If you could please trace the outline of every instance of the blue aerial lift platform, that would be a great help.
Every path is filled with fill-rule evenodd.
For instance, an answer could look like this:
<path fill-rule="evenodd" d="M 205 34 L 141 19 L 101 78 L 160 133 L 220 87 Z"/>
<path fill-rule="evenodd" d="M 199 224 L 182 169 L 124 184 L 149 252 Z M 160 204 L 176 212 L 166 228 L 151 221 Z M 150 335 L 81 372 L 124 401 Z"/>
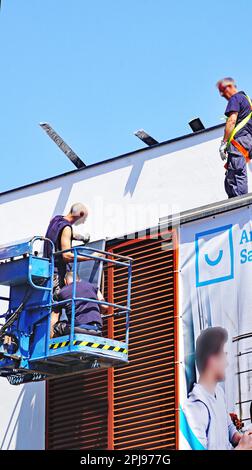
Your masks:
<path fill-rule="evenodd" d="M 63 252 L 54 252 L 54 247 L 51 241 L 42 237 L 36 236 L 31 239 L 8 246 L 0 247 L 0 285 L 10 286 L 10 293 L 8 298 L 4 297 L 0 298 L 8 302 L 8 311 L 3 315 L 5 323 L 0 326 L 0 377 L 6 377 L 11 384 L 17 384 L 42 380 L 79 373 L 86 369 L 95 369 L 99 367 L 110 367 L 128 364 L 128 353 L 132 260 L 130 258 L 82 245 L 74 247 L 67 251 L 72 251 L 74 255 L 73 270 L 72 298 L 65 301 L 57 302 L 53 300 L 53 285 L 54 263 L 55 257 Z M 83 255 L 96 262 L 127 268 L 128 277 L 127 290 L 127 305 L 120 305 L 108 302 L 76 297 L 76 275 L 78 266 L 77 255 Z M 103 317 L 112 317 L 116 315 L 125 315 L 125 341 L 117 341 L 113 339 L 85 334 L 76 333 L 74 328 L 75 320 L 75 302 L 81 300 L 110 306 L 109 314 Z M 51 313 L 54 307 L 65 304 L 71 302 L 72 307 L 70 334 L 50 339 L 50 325 Z M 34 244 L 39 240 L 51 244 L 51 255 L 50 259 L 44 257 L 34 250 Z M 100 252 L 100 258 L 95 254 Z"/>

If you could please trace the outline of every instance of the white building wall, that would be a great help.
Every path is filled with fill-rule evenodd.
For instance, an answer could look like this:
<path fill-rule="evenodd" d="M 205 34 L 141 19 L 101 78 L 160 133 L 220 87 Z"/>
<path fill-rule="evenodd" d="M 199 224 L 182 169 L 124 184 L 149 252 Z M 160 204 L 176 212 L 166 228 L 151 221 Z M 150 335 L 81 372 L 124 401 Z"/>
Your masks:
<path fill-rule="evenodd" d="M 90 231 L 93 239 L 118 236 L 156 225 L 160 217 L 226 198 L 223 185 L 224 171 L 223 164 L 219 156 L 218 149 L 222 128 L 171 143 L 106 162 L 63 176 L 0 196 L 0 216 L 8 219 L 8 223 L 4 224 L 1 230 L 1 244 L 29 236 L 35 232 L 40 234 L 44 233 L 50 218 L 56 214 L 63 213 L 74 201 L 84 201 L 90 209 L 90 216 L 83 230 Z"/>
<path fill-rule="evenodd" d="M 224 169 L 218 153 L 219 144 L 223 129 L 219 128 L 202 134 L 193 136 L 129 155 L 62 176 L 5 194 L 0 195 L 0 220 L 4 221 L 1 226 L 1 245 L 33 235 L 44 234 L 50 219 L 53 215 L 65 213 L 73 202 L 81 201 L 87 204 L 90 210 L 90 216 L 85 225 L 77 228 L 79 232 L 90 232 L 92 240 L 108 237 L 113 238 L 129 233 L 135 232 L 158 224 L 159 218 L 221 200 L 226 198 L 223 185 Z M 4 378 L 0 380 L 0 449 L 44 449 L 45 421 L 45 387 L 43 383 L 31 384 L 16 387 L 8 385 Z M 249 187 L 252 192 L 252 179 L 249 173 Z"/>

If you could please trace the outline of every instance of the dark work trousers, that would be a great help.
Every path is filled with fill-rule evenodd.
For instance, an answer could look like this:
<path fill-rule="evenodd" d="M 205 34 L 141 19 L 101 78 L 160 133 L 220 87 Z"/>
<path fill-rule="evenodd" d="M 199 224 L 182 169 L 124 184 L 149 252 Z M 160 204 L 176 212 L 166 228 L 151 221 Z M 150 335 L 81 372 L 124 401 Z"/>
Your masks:
<path fill-rule="evenodd" d="M 248 193 L 248 185 L 247 170 L 246 161 L 243 155 L 231 144 L 229 145 L 228 152 L 227 169 L 225 179 L 225 190 L 229 198 L 230 198 L 246 194 Z M 244 148 L 250 151 L 252 148 L 252 137 L 250 133 L 245 135 L 234 139 L 245 147 Z"/>

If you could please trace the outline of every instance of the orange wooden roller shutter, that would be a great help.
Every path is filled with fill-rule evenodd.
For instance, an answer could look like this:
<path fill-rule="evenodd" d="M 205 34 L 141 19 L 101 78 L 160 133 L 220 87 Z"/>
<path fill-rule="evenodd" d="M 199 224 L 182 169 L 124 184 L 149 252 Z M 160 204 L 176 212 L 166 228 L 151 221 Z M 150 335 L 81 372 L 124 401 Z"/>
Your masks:
<path fill-rule="evenodd" d="M 174 246 L 173 233 L 169 232 L 164 238 L 153 239 L 149 238 L 127 242 L 113 248 L 113 252 L 133 257 L 132 310 L 130 325 L 129 366 L 113 369 L 109 373 L 109 378 L 113 386 L 109 387 L 109 422 L 108 436 L 110 449 L 171 449 L 176 447 L 176 415 L 175 410 L 177 406 L 175 394 L 175 354 L 176 328 L 174 291 L 176 274 L 175 263 L 176 259 Z M 121 267 L 115 269 L 112 277 L 114 297 L 114 302 L 121 304 L 126 301 L 126 269 Z M 123 340 L 125 322 L 123 317 L 115 317 L 113 326 L 115 339 Z"/>
<path fill-rule="evenodd" d="M 133 257 L 132 310 L 130 332 L 130 365 L 120 368 L 86 372 L 76 376 L 51 380 L 47 385 L 47 405 L 46 448 L 51 449 L 162 449 L 175 448 L 177 430 L 175 411 L 177 407 L 175 392 L 176 334 L 176 307 L 175 303 L 176 291 L 176 260 L 173 237 L 174 233 L 170 232 L 163 237 L 131 240 L 113 247 L 113 252 Z M 105 277 L 105 292 L 107 300 L 119 303 L 126 302 L 127 277 L 125 268 L 108 268 Z M 109 328 L 116 339 L 124 339 L 124 319 L 118 316 L 114 321 L 110 321 Z"/>
<path fill-rule="evenodd" d="M 46 445 L 47 449 L 105 449 L 107 445 L 107 370 L 91 371 L 80 374 L 60 379 L 54 379 L 48 382 L 47 387 L 47 428 Z"/>

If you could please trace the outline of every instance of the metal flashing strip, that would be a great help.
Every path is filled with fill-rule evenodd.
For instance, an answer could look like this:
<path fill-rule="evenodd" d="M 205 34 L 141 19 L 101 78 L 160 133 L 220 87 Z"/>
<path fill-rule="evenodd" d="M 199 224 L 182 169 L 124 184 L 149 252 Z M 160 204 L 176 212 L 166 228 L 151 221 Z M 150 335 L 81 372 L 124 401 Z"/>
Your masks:
<path fill-rule="evenodd" d="M 108 246 L 112 246 L 120 241 L 123 242 L 133 239 L 133 235 L 135 235 L 135 239 L 139 239 L 151 233 L 152 234 L 160 232 L 165 229 L 169 229 L 176 228 L 184 224 L 204 218 L 214 216 L 223 212 L 227 212 L 233 210 L 252 205 L 252 193 L 248 193 L 247 195 L 237 197 L 230 199 L 220 201 L 203 206 L 178 213 L 173 214 L 160 218 L 158 226 L 155 226 L 144 229 L 134 233 L 126 234 L 120 236 L 115 239 L 109 237 L 106 241 Z"/>
<path fill-rule="evenodd" d="M 203 206 L 165 217 L 160 218 L 159 223 L 159 227 L 175 227 L 187 223 L 200 219 L 213 216 L 223 212 L 226 212 L 248 206 L 252 204 L 252 193 L 242 196 L 237 197 L 230 199 L 221 201 Z"/>

